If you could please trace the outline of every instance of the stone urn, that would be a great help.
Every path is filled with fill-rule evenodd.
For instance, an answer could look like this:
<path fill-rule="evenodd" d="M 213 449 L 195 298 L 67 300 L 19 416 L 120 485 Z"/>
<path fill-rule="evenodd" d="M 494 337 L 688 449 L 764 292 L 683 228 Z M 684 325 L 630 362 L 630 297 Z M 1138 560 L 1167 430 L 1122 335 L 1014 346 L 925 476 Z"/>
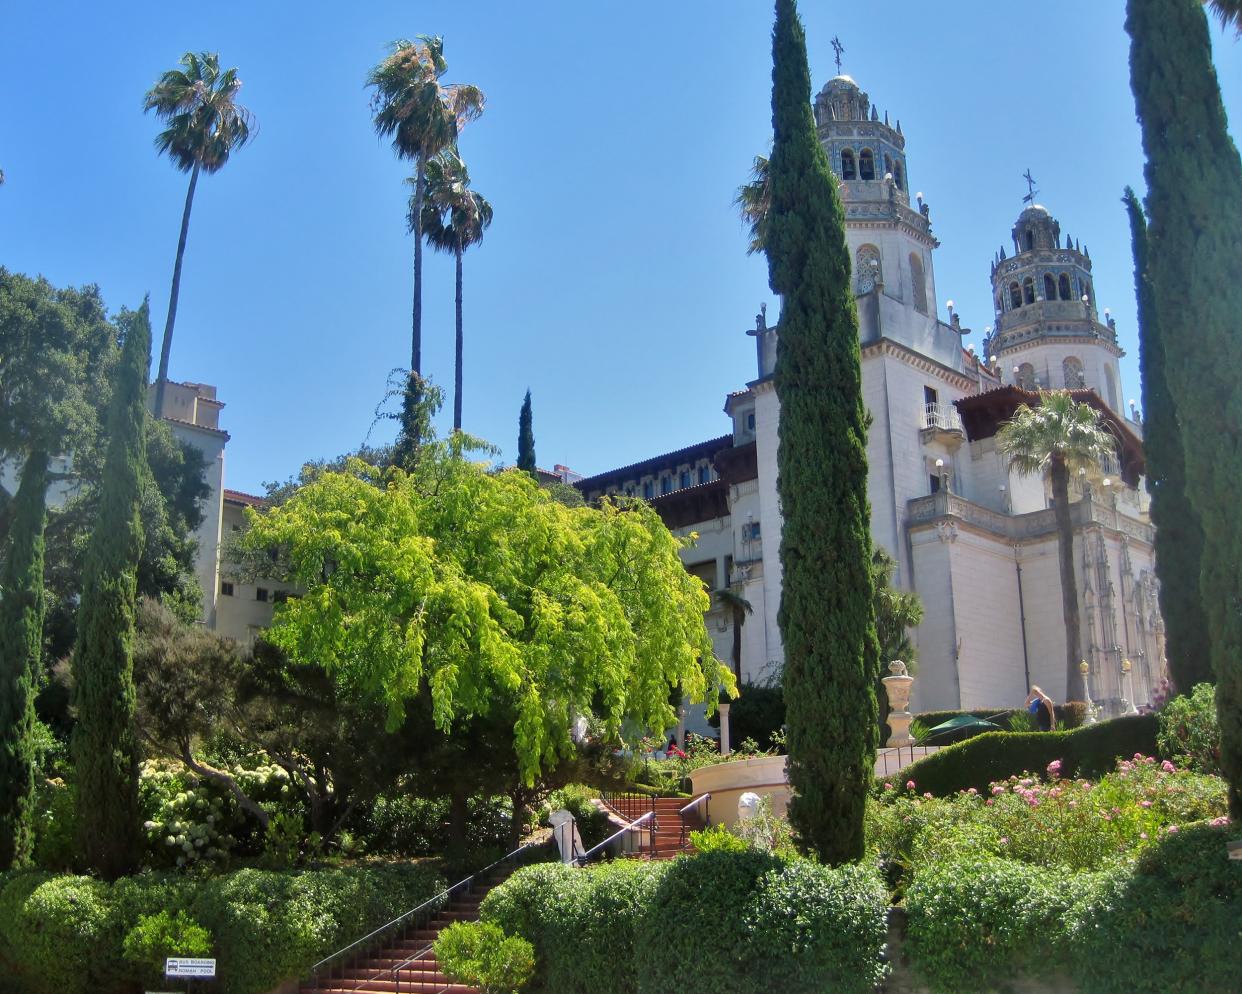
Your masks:
<path fill-rule="evenodd" d="M 908 710 L 909 701 L 914 678 L 908 674 L 905 663 L 900 660 L 893 660 L 889 666 L 891 675 L 882 678 L 888 699 L 890 710 L 886 720 L 893 733 L 886 743 L 886 747 L 899 747 L 912 745 L 916 742 L 909 733 L 909 727 L 914 717 Z"/>

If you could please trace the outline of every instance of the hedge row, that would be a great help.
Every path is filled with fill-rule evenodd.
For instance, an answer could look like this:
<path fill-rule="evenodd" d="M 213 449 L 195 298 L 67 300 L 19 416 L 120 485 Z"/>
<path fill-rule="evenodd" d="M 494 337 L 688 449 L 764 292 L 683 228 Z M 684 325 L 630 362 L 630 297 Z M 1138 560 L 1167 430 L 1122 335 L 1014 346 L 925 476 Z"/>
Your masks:
<path fill-rule="evenodd" d="M 1027 771 L 1042 772 L 1052 760 L 1062 760 L 1062 777 L 1096 777 L 1112 770 L 1118 758 L 1130 757 L 1137 753 L 1155 755 L 1158 723 L 1155 715 L 1139 715 L 1118 718 L 1064 732 L 1028 733 L 988 732 L 960 743 L 944 747 L 905 768 L 893 779 L 903 783 L 912 780 L 919 791 L 945 796 L 973 787 L 982 792 L 990 783 Z"/>
<path fill-rule="evenodd" d="M 150 873 L 109 884 L 84 876 L 55 876 L 41 872 L 10 873 L 0 877 L 0 990 L 25 994 L 93 994 L 141 989 L 142 970 L 121 955 L 126 934 L 145 916 L 182 910 L 210 933 L 219 974 L 213 989 L 223 994 L 259 994 L 302 972 L 320 958 L 441 891 L 444 881 L 428 867 L 409 864 L 276 873 L 249 869 L 209 878 Z"/>
<path fill-rule="evenodd" d="M 916 969 L 936 994 L 984 994 L 1001 988 L 1017 976 L 1042 977 L 1068 976 L 1082 994 L 1198 994 L 1203 991 L 1237 990 L 1242 973 L 1242 947 L 1238 929 L 1242 918 L 1242 863 L 1228 860 L 1225 846 L 1231 830 L 1201 823 L 1167 836 L 1149 848 L 1134 865 L 1122 864 L 1110 870 L 1077 874 L 994 857 L 963 858 L 919 869 L 906 894 L 908 952 Z"/>
<path fill-rule="evenodd" d="M 922 712 L 914 714 L 914 719 L 927 730 L 952 719 L 965 716 L 990 720 L 1005 730 L 1009 729 L 1008 716 L 1016 712 L 1025 713 L 1025 708 L 1019 706 L 1010 708 L 996 707 L 965 710 L 943 710 Z M 1071 701 L 1054 705 L 1058 731 L 1067 731 L 1082 726 L 1086 715 L 1085 702 Z M 959 742 L 983 733 L 979 730 L 966 728 L 938 736 L 932 744 L 949 744 Z"/>
<path fill-rule="evenodd" d="M 886 973 L 881 953 L 886 939 L 887 893 L 874 869 L 857 865 L 832 870 L 804 860 L 785 861 L 766 852 L 710 852 L 665 863 L 616 862 L 578 871 L 552 863 L 523 869 L 487 896 L 482 906 L 483 918 L 527 939 L 536 948 L 537 986 L 555 994 L 755 994 L 777 990 L 791 994 L 818 994 L 823 991 L 870 994 Z"/>

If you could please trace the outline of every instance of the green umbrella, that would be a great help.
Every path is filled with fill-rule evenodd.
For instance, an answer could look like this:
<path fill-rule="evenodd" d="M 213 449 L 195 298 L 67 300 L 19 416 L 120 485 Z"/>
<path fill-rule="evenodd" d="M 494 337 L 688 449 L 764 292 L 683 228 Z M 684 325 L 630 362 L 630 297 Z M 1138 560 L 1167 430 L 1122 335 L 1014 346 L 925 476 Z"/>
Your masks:
<path fill-rule="evenodd" d="M 925 739 L 929 739 L 948 732 L 965 729 L 988 730 L 1002 730 L 1000 726 L 988 720 L 968 715 L 961 715 L 948 720 L 930 729 Z"/>

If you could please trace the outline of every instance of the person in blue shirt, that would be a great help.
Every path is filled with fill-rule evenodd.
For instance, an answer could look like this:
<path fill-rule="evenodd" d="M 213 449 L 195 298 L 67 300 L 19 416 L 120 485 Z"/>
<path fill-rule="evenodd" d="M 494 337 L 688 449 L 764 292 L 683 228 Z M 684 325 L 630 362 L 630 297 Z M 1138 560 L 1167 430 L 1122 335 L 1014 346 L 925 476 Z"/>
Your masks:
<path fill-rule="evenodd" d="M 1043 731 L 1050 731 L 1055 729 L 1056 720 L 1053 701 L 1037 686 L 1032 685 L 1030 692 L 1026 700 L 1025 705 L 1035 720 L 1039 729 Z"/>

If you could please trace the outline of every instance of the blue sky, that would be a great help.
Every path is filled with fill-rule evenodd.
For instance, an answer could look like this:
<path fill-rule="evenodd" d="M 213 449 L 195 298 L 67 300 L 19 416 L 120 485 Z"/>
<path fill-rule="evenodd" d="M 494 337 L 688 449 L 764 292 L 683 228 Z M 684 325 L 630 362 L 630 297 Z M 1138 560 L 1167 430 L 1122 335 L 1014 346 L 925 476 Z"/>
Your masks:
<path fill-rule="evenodd" d="M 407 168 L 374 135 L 362 80 L 394 37 L 443 34 L 452 79 L 476 83 L 488 93 L 487 111 L 461 139 L 476 187 L 494 203 L 496 223 L 466 261 L 466 429 L 496 442 L 512 460 L 522 394 L 533 390 L 538 459 L 592 473 L 721 434 L 723 396 L 753 376 L 753 341 L 742 334 L 769 293 L 763 259 L 745 255 L 745 236 L 730 201 L 753 156 L 770 142 L 770 3 L 762 0 L 452 2 L 264 3 L 237 8 L 163 3 L 5 2 L 0 41 L 0 129 L 0 264 L 64 284 L 99 283 L 110 306 L 135 305 L 150 291 L 157 337 L 163 323 L 186 178 L 153 152 L 157 121 L 140 113 L 142 93 L 186 50 L 216 50 L 244 79 L 243 100 L 261 122 L 257 140 L 198 186 L 171 363 L 172 376 L 217 384 L 229 432 L 227 485 L 247 491 L 294 473 L 304 460 L 350 450 L 365 438 L 388 371 L 408 358 L 412 244 L 404 229 Z M 1118 318 L 1126 396 L 1139 396 L 1130 246 L 1120 195 L 1127 182 L 1142 188 L 1141 153 L 1129 87 L 1122 0 L 862 4 L 802 0 L 816 91 L 835 72 L 829 42 L 835 33 L 845 45 L 844 67 L 906 133 L 910 189 L 924 191 L 941 245 L 934 260 L 940 305 L 953 298 L 977 346 L 990 319 L 989 262 L 1020 210 L 1026 168 L 1039 180 L 1040 199 L 1092 253 L 1099 301 Z M 451 258 L 427 256 L 423 364 L 440 384 L 452 383 L 453 287 Z M 1242 47 L 1214 30 L 1220 84 L 1235 123 L 1242 114 Z"/>

